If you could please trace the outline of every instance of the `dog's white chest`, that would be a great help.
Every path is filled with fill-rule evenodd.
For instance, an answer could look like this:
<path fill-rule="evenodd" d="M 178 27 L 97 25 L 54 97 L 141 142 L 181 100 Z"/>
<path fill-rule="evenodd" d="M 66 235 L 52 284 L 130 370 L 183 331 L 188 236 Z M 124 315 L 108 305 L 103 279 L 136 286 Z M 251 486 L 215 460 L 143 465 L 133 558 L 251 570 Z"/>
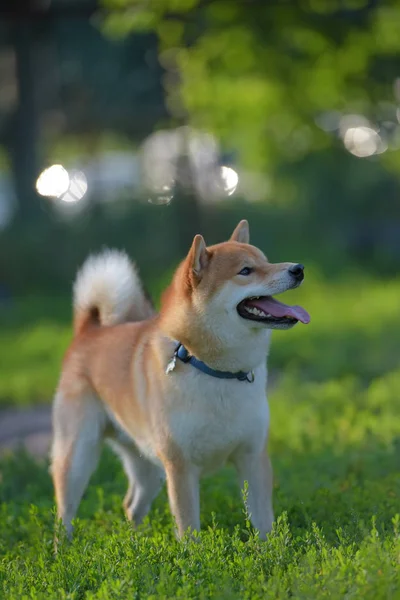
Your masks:
<path fill-rule="evenodd" d="M 185 373 L 178 376 L 170 391 L 172 395 L 169 399 L 169 428 L 173 438 L 189 461 L 199 466 L 202 471 L 208 472 L 217 468 L 236 452 L 260 452 L 265 442 L 269 424 L 269 411 L 266 395 L 266 370 L 264 366 L 257 368 L 254 383 L 231 380 L 220 380 L 197 372 L 189 367 L 185 369 Z"/>

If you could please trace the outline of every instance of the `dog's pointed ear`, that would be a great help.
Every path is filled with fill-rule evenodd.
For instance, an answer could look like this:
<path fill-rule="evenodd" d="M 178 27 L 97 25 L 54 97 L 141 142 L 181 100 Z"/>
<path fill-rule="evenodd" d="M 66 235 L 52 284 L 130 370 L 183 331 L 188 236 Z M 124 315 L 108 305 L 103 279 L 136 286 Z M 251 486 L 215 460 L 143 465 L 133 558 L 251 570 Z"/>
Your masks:
<path fill-rule="evenodd" d="M 240 243 L 249 244 L 250 240 L 249 225 L 247 220 L 241 220 L 235 229 L 231 236 L 230 241 L 235 241 Z"/>
<path fill-rule="evenodd" d="M 194 238 L 191 248 L 189 252 L 189 258 L 192 271 L 196 278 L 199 279 L 202 277 L 204 270 L 207 266 L 209 262 L 210 258 L 210 253 L 208 252 L 204 238 L 198 234 Z"/>

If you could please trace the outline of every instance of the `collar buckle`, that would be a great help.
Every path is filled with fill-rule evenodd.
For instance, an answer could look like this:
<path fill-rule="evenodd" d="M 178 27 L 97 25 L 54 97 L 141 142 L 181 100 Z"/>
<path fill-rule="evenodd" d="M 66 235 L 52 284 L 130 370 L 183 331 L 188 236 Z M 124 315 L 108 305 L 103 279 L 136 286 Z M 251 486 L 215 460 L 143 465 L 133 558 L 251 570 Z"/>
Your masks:
<path fill-rule="evenodd" d="M 255 374 L 253 370 L 251 370 L 247 375 L 247 380 L 249 383 L 253 383 L 255 379 Z"/>

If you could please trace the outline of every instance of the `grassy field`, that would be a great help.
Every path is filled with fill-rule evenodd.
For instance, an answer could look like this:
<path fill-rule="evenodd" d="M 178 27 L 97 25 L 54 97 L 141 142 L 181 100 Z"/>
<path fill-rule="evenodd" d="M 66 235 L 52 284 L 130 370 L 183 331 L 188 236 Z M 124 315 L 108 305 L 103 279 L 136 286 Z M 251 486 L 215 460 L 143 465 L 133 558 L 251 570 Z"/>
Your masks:
<path fill-rule="evenodd" d="M 271 450 L 275 473 L 275 496 L 276 527 L 267 542 L 260 542 L 248 523 L 234 474 L 230 468 L 202 482 L 202 527 L 200 542 L 176 542 L 164 492 L 157 500 L 149 518 L 135 533 L 123 517 L 121 503 L 126 483 L 119 464 L 106 449 L 80 510 L 73 544 L 63 544 L 56 559 L 51 551 L 54 516 L 52 489 L 47 467 L 21 454 L 0 461 L 0 597 L 35 599 L 61 598 L 76 599 L 236 598 L 241 599 L 269 598 L 400 599 L 400 313 L 399 309 L 400 281 L 385 283 L 354 276 L 333 284 L 310 274 L 302 290 L 285 295 L 286 302 L 301 303 L 312 315 L 311 325 L 275 333 L 269 362 L 280 375 L 279 384 L 271 393 Z M 0 353 L 0 402 L 24 405 L 50 399 L 57 378 L 60 359 L 70 336 L 69 307 L 65 299 L 26 299 L 1 316 Z"/>

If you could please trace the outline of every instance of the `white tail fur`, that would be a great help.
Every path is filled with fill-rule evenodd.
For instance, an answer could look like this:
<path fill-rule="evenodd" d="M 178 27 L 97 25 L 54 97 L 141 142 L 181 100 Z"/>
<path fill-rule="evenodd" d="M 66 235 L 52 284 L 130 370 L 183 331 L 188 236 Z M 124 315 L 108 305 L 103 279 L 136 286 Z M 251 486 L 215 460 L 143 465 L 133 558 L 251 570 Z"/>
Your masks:
<path fill-rule="evenodd" d="M 147 298 L 135 266 L 124 252 L 116 250 L 107 249 L 99 254 L 89 256 L 77 274 L 73 289 L 74 303 L 74 327 L 76 334 L 88 325 L 96 323 L 105 326 L 113 325 L 127 321 L 139 321 L 151 317 L 154 313 L 151 301 Z"/>

